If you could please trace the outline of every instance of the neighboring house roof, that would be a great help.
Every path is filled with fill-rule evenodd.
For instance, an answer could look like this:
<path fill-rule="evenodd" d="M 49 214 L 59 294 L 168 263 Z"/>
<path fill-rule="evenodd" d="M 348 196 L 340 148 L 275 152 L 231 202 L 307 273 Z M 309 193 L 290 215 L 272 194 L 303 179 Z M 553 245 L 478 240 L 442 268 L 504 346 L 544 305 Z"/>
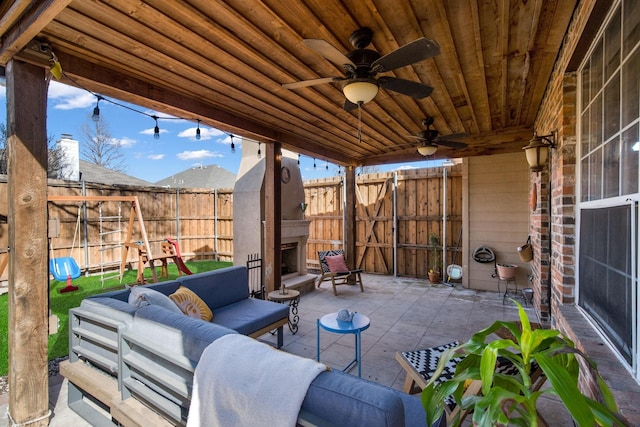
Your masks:
<path fill-rule="evenodd" d="M 86 182 L 105 184 L 127 185 L 134 186 L 154 186 L 153 183 L 140 179 L 100 166 L 94 164 L 81 159 L 79 162 L 79 166 L 82 180 Z"/>
<path fill-rule="evenodd" d="M 232 189 L 237 175 L 217 165 L 213 164 L 211 165 L 197 166 L 171 176 L 155 183 L 156 186 L 175 188 L 205 188 Z"/>

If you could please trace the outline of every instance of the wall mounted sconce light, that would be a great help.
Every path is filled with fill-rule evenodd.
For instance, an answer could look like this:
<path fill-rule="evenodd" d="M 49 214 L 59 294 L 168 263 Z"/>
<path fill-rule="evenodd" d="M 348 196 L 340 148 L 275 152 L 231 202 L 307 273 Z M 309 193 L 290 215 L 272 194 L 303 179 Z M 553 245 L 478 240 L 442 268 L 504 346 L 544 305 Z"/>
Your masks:
<path fill-rule="evenodd" d="M 532 172 L 540 172 L 548 162 L 549 154 L 549 149 L 555 149 L 556 147 L 557 131 L 553 131 L 550 135 L 538 136 L 534 134 L 534 136 L 530 141 L 528 145 L 522 148 L 525 152 L 526 158 Z"/>
<path fill-rule="evenodd" d="M 304 212 L 305 212 L 308 205 L 309 204 L 302 202 L 304 203 L 300 203 L 300 207 L 303 213 Z"/>

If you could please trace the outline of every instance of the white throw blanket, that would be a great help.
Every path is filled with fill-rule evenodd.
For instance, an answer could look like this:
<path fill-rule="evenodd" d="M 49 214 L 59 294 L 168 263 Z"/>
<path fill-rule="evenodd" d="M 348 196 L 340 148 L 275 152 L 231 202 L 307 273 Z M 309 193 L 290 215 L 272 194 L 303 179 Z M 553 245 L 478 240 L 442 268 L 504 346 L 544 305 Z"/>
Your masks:
<path fill-rule="evenodd" d="M 230 427 L 258 426 L 273 427 L 295 426 L 298 414 L 309 385 L 317 375 L 326 369 L 325 365 L 312 360 L 283 352 L 241 334 L 230 334 L 217 339 L 205 349 L 195 370 L 194 385 L 187 423 L 187 427 L 213 426 Z"/>

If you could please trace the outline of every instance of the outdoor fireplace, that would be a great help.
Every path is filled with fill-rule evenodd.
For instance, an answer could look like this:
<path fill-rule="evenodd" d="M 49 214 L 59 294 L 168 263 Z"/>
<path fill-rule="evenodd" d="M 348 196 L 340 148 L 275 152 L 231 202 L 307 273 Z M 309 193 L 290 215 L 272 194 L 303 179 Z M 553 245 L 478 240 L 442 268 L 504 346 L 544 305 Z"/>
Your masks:
<path fill-rule="evenodd" d="M 266 252 L 276 250 L 275 248 L 266 248 L 264 239 L 265 233 L 265 208 L 264 179 L 266 167 L 264 156 L 257 156 L 258 144 L 251 141 L 242 140 L 242 158 L 239 171 L 234 188 L 234 265 L 244 265 L 249 255 L 260 254 L 263 259 Z M 306 246 L 309 235 L 309 228 L 311 221 L 304 219 L 304 211 L 303 207 L 305 199 L 303 183 L 297 160 L 297 155 L 286 150 L 282 150 L 282 165 L 281 176 L 282 180 L 281 217 L 281 267 L 282 281 L 288 288 L 303 280 L 313 282 L 316 276 L 308 275 Z"/>

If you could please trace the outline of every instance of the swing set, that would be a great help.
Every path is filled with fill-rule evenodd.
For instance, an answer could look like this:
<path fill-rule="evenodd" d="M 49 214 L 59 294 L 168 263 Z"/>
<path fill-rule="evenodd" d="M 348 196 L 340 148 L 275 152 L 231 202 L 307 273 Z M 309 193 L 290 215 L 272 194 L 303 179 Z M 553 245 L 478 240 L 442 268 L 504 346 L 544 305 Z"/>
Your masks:
<path fill-rule="evenodd" d="M 56 280 L 63 282 L 66 280 L 66 287 L 60 290 L 61 294 L 78 290 L 78 286 L 72 286 L 72 280 L 81 276 L 81 270 L 72 255 L 74 250 L 80 226 L 81 205 L 79 203 L 75 229 L 69 256 L 56 258 L 54 257 L 53 238 L 59 236 L 59 225 L 57 219 L 49 221 L 50 252 L 49 263 L 49 270 Z"/>
<path fill-rule="evenodd" d="M 74 196 L 50 195 L 47 201 L 60 203 L 69 202 L 78 202 L 78 213 L 76 221 L 76 227 L 69 257 L 54 257 L 53 245 L 49 245 L 51 252 L 49 263 L 51 273 L 57 281 L 66 282 L 67 286 L 59 292 L 69 292 L 77 290 L 77 286 L 72 286 L 72 280 L 80 276 L 81 270 L 72 255 L 75 248 L 76 237 L 79 233 L 80 223 L 81 203 L 86 202 L 130 202 L 131 207 L 126 235 L 123 245 L 122 260 L 120 266 L 120 280 L 121 282 L 127 260 L 129 247 L 136 247 L 140 253 L 144 253 L 144 263 L 142 257 L 139 257 L 138 273 L 140 277 L 146 261 L 151 265 L 154 283 L 158 281 L 154 266 L 154 260 L 146 231 L 137 196 Z M 137 219 L 142 238 L 137 241 L 135 245 L 131 243 L 135 219 Z M 166 256 L 162 255 L 157 259 L 166 262 Z"/>

